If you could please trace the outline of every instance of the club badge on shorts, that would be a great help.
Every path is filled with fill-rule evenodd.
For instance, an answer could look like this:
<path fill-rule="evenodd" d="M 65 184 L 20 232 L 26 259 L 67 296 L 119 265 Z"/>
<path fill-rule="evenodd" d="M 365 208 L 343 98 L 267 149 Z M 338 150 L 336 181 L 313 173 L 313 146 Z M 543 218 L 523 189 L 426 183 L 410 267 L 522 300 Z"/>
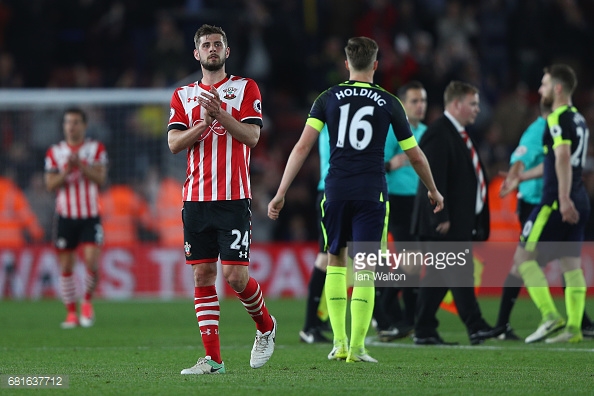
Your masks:
<path fill-rule="evenodd" d="M 187 242 L 185 242 L 184 247 L 184 249 L 186 257 L 190 257 L 191 255 L 191 245 Z"/>

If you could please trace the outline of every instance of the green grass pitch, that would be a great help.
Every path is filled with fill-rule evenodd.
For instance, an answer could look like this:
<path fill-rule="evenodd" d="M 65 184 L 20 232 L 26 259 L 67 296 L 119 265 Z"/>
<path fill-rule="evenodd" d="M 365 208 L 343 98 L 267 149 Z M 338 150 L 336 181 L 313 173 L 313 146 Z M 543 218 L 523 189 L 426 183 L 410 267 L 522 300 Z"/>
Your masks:
<path fill-rule="evenodd" d="M 221 345 L 228 374 L 207 376 L 181 376 L 179 370 L 191 366 L 204 354 L 191 299 L 166 302 L 138 300 L 124 302 L 96 301 L 97 324 L 93 327 L 62 330 L 59 325 L 64 316 L 64 308 L 59 301 L 0 301 L 0 375 L 68 375 L 68 389 L 47 389 L 40 392 L 68 395 L 327 395 L 354 394 L 391 395 L 423 394 L 496 395 L 594 394 L 594 339 L 575 345 L 553 345 L 491 340 L 480 346 L 470 346 L 463 325 L 457 317 L 444 311 L 439 312 L 441 336 L 448 341 L 459 341 L 461 346 L 449 347 L 415 346 L 409 338 L 383 345 L 372 342 L 368 346 L 371 355 L 379 360 L 379 364 L 328 361 L 326 357 L 331 348 L 328 344 L 307 345 L 299 342 L 298 335 L 304 316 L 305 301 L 285 299 L 267 301 L 267 305 L 278 321 L 277 345 L 274 356 L 263 368 L 255 370 L 249 367 L 249 356 L 255 333 L 254 325 L 238 300 L 230 299 L 221 302 Z M 520 298 L 512 317 L 512 322 L 519 336 L 525 337 L 536 328 L 539 318 L 537 310 L 528 298 Z M 481 297 L 479 302 L 489 323 L 495 322 L 498 306 L 498 298 Z M 4 383 L 0 395 L 24 395 L 33 391 L 25 389 L 8 389 Z M 590 298 L 587 304 L 589 312 L 594 316 L 594 300 Z M 557 299 L 557 306 L 563 309 L 563 299 Z"/>

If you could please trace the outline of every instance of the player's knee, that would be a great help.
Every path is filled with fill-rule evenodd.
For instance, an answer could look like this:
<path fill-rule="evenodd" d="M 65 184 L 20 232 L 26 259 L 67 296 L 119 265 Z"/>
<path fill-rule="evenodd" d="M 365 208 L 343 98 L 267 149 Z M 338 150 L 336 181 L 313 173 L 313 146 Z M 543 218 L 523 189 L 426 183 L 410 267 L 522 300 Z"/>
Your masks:
<path fill-rule="evenodd" d="M 536 256 L 535 252 L 531 251 L 529 251 L 520 246 L 519 245 L 514 254 L 514 258 L 513 259 L 514 263 L 514 267 L 517 269 L 523 263 L 527 261 L 535 260 Z"/>
<path fill-rule="evenodd" d="M 247 271 L 247 267 L 239 266 L 232 266 L 232 268 L 224 272 L 224 276 L 226 281 L 232 289 L 238 292 L 242 292 L 245 288 L 249 280 L 249 275 Z"/>
<path fill-rule="evenodd" d="M 325 253 L 318 253 L 318 254 L 315 261 L 315 267 L 325 272 L 327 268 L 328 264 L 328 255 Z"/>
<path fill-rule="evenodd" d="M 561 270 L 563 273 L 575 270 L 581 268 L 581 261 L 580 257 L 564 257 L 559 260 Z"/>
<path fill-rule="evenodd" d="M 199 265 L 193 265 L 194 278 L 195 286 L 207 286 L 214 285 L 216 281 L 217 272 L 216 271 L 216 267 L 213 269 L 211 265 L 205 264 Z"/>
<path fill-rule="evenodd" d="M 519 265 L 519 264 L 514 263 L 511 268 L 509 272 L 509 274 L 510 274 L 518 278 L 521 278 L 521 274 L 520 274 L 518 269 Z"/>
<path fill-rule="evenodd" d="M 225 279 L 231 288 L 237 292 L 240 293 L 245 290 L 245 288 L 247 285 L 247 280 L 243 277 L 235 275 L 231 275 L 231 276 L 225 278 Z"/>
<path fill-rule="evenodd" d="M 60 252 L 59 257 L 60 267 L 62 272 L 72 272 L 74 268 L 75 260 L 74 253 L 68 252 Z"/>

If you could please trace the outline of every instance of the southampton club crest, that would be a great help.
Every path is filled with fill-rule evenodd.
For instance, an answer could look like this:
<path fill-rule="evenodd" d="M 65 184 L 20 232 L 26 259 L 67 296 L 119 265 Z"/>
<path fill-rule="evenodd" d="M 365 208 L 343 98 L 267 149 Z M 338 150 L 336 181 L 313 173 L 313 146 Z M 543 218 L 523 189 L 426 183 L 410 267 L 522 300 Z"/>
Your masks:
<path fill-rule="evenodd" d="M 235 92 L 237 91 L 237 88 L 233 87 L 229 87 L 222 90 L 224 93 L 224 99 L 229 100 L 236 98 Z"/>
<path fill-rule="evenodd" d="M 187 242 L 185 242 L 184 247 L 184 249 L 186 257 L 190 257 L 191 255 L 191 245 Z"/>

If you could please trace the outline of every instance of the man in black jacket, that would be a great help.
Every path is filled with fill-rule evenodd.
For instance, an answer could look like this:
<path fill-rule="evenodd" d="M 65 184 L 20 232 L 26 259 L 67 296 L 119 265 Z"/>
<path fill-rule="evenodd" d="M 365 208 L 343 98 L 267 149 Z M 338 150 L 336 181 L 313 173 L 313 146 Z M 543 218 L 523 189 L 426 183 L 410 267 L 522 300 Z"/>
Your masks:
<path fill-rule="evenodd" d="M 426 266 L 426 276 L 422 280 L 417 303 L 414 342 L 422 345 L 445 344 L 437 332 L 438 322 L 435 314 L 448 289 L 452 292 L 460 317 L 467 328 L 471 344 L 479 344 L 488 338 L 490 327 L 483 319 L 474 291 L 472 253 L 471 241 L 485 241 L 489 235 L 489 214 L 486 176 L 474 145 L 464 127 L 474 122 L 479 111 L 479 97 L 477 88 L 464 82 L 452 81 L 444 92 L 445 114 L 430 126 L 419 144 L 430 164 L 437 187 L 444 197 L 445 206 L 443 211 L 434 214 L 427 197 L 427 190 L 420 184 L 416 196 L 412 224 L 412 232 L 433 249 L 451 248 L 464 251 L 469 258 L 466 265 L 439 269 L 435 266 Z"/>

